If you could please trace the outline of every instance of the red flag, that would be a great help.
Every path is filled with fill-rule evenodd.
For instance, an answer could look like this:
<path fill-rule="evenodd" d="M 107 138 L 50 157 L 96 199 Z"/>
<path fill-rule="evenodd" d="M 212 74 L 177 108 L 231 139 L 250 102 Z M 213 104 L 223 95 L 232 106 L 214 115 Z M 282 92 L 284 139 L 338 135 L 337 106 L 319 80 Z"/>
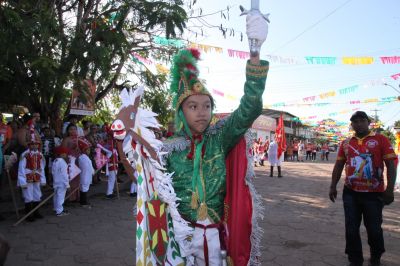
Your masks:
<path fill-rule="evenodd" d="M 276 130 L 275 140 L 276 140 L 278 147 L 278 159 L 279 159 L 281 155 L 286 149 L 286 140 L 284 127 L 283 114 L 281 113 Z"/>

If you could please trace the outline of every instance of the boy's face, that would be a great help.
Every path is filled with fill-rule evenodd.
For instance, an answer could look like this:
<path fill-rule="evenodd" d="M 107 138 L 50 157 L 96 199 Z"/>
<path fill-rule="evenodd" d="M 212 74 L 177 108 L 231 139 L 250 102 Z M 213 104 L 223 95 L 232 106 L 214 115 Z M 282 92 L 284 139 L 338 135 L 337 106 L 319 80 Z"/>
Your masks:
<path fill-rule="evenodd" d="M 30 150 L 34 150 L 34 151 L 38 150 L 39 144 L 35 143 L 30 143 L 28 146 Z"/>
<path fill-rule="evenodd" d="M 208 126 L 211 119 L 212 104 L 209 96 L 205 95 L 192 95 L 187 98 L 182 104 L 182 110 L 192 134 L 198 135 L 203 133 Z"/>
<path fill-rule="evenodd" d="M 44 136 L 46 137 L 50 137 L 51 136 L 51 132 L 49 128 L 45 128 L 43 131 Z"/>
<path fill-rule="evenodd" d="M 71 136 L 76 136 L 78 135 L 77 130 L 78 129 L 74 126 L 72 126 L 68 128 L 68 135 Z"/>

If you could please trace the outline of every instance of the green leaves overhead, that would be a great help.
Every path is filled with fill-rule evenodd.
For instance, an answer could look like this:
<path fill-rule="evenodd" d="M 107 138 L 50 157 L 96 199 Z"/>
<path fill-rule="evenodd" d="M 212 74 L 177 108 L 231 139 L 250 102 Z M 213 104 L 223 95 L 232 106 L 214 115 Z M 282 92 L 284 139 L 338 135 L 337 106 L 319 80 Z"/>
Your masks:
<path fill-rule="evenodd" d="M 59 1 L 3 0 L 0 5 L 0 84 L 1 103 L 24 105 L 32 111 L 39 111 L 43 117 L 53 119 L 68 103 L 72 87 L 80 87 L 83 81 L 88 79 L 96 81 L 96 101 L 98 102 L 114 89 L 120 89 L 125 86 L 134 86 L 139 80 L 151 86 L 152 93 L 150 98 L 157 102 L 164 97 L 164 90 L 168 81 L 163 73 L 149 74 L 142 70 L 142 66 L 137 64 L 130 59 L 131 51 L 142 53 L 146 56 L 155 55 L 158 59 L 167 60 L 172 51 L 152 44 L 153 36 L 164 35 L 168 37 L 174 37 L 183 32 L 186 26 L 187 15 L 183 7 L 183 1 L 114 0 L 109 1 L 95 0 L 80 1 L 70 0 Z"/>
<path fill-rule="evenodd" d="M 165 30 L 165 34 L 167 38 L 174 37 L 178 36 L 175 30 L 175 27 L 179 29 L 181 34 L 186 26 L 187 15 L 185 10 L 180 6 L 183 5 L 183 1 L 174 0 L 176 1 L 139 1 L 143 6 L 143 8 L 145 16 L 141 18 L 146 21 L 146 30 L 152 29 L 155 27 L 161 26 Z M 141 22 L 145 23 L 145 21 Z"/>

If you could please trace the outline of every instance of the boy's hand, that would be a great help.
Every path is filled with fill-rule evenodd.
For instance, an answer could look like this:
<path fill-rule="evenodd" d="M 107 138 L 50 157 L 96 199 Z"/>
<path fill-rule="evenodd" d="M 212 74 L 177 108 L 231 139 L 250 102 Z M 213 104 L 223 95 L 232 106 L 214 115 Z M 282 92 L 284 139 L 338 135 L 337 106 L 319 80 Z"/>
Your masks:
<path fill-rule="evenodd" d="M 266 39 L 268 34 L 268 23 L 266 18 L 258 11 L 250 11 L 246 18 L 246 33 L 249 41 L 251 57 L 259 56 L 260 50 L 262 45 Z"/>

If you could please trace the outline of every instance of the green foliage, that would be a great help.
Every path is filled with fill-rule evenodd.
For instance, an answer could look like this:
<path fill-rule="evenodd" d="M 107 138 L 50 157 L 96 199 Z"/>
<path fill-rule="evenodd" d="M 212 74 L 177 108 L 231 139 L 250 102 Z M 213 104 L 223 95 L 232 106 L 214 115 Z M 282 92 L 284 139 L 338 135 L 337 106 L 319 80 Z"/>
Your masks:
<path fill-rule="evenodd" d="M 394 127 L 400 127 L 400 120 L 397 120 L 396 122 L 395 120 Z"/>
<path fill-rule="evenodd" d="M 93 116 L 89 116 L 84 119 L 90 121 L 93 123 L 97 124 L 102 125 L 105 123 L 111 124 L 115 117 L 114 112 L 110 109 L 110 105 L 107 104 L 107 100 L 106 99 L 102 99 L 102 100 L 96 103 L 95 113 Z"/>
<path fill-rule="evenodd" d="M 387 129 L 380 131 L 380 134 L 382 134 L 386 136 L 388 138 L 389 138 L 390 141 L 393 145 L 395 142 L 395 136 L 389 128 L 385 128 Z"/>
<path fill-rule="evenodd" d="M 161 107 L 163 96 L 165 106 L 165 89 L 167 77 L 157 74 L 150 74 L 142 70 L 143 66 L 129 59 L 132 51 L 148 56 L 154 54 L 157 58 L 166 59 L 175 51 L 155 46 L 150 41 L 153 36 L 165 33 L 166 37 L 174 37 L 186 27 L 187 14 L 182 7 L 183 2 L 175 0 L 163 1 L 129 0 L 99 1 L 77 1 L 73 0 L 59 1 L 3 0 L 0 6 L 0 83 L 1 102 L 26 106 L 31 111 L 39 111 L 44 119 L 55 119 L 68 104 L 71 88 L 77 88 L 81 93 L 82 101 L 87 100 L 87 89 L 82 81 L 93 79 L 96 83 L 96 100 L 99 108 L 106 108 L 97 112 L 94 119 L 109 120 L 108 109 L 100 102 L 112 89 L 120 89 L 128 84 L 136 85 L 139 80 L 144 81 L 152 89 L 147 101 L 153 108 L 168 116 L 168 108 Z"/>
<path fill-rule="evenodd" d="M 175 26 L 180 30 L 181 34 L 186 26 L 187 15 L 185 10 L 180 6 L 183 5 L 183 1 L 177 0 L 173 1 L 134 1 L 136 6 L 140 6 L 143 7 L 144 12 L 142 13 L 147 15 L 145 16 L 140 16 L 140 21 L 146 25 L 146 30 L 153 29 L 160 26 L 165 29 L 165 33 L 167 38 L 176 37 Z"/>

